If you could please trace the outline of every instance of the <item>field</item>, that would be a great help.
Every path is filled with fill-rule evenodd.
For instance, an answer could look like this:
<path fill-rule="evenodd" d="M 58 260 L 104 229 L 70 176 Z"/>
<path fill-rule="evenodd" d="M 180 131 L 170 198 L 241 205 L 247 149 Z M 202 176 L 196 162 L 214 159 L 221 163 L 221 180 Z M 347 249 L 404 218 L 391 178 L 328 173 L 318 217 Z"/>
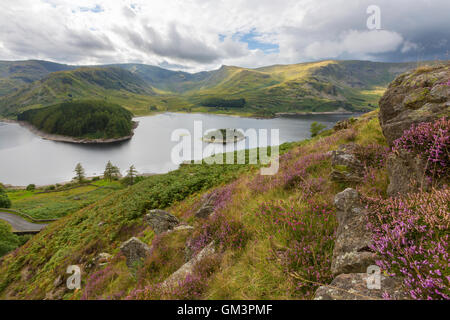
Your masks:
<path fill-rule="evenodd" d="M 118 181 L 110 182 L 103 180 L 90 183 L 89 185 L 79 186 L 69 190 L 64 190 L 46 191 L 38 189 L 33 191 L 19 190 L 9 190 L 8 195 L 12 202 L 12 209 L 25 213 L 36 219 L 55 219 L 60 218 L 77 211 L 91 204 L 104 198 L 113 192 L 124 188 Z"/>

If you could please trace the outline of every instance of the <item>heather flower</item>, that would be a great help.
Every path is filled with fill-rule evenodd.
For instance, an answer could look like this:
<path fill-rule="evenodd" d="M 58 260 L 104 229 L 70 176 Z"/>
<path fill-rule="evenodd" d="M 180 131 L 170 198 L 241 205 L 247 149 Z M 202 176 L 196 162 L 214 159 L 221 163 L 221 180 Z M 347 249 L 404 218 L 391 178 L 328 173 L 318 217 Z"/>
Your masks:
<path fill-rule="evenodd" d="M 434 190 L 429 193 L 410 194 L 406 198 L 380 199 L 368 199 L 371 216 L 371 221 L 368 226 L 374 233 L 372 249 L 377 252 L 380 258 L 376 264 L 390 274 L 402 277 L 405 287 L 412 299 L 449 299 L 449 281 L 448 276 L 450 263 L 449 254 L 449 235 L 448 231 L 450 220 L 450 189 Z"/>
<path fill-rule="evenodd" d="M 445 178 L 450 176 L 450 157 L 449 153 L 450 137 L 450 119 L 443 118 L 432 123 L 422 123 L 417 125 L 413 125 L 410 129 L 405 131 L 402 137 L 394 141 L 393 151 L 397 152 L 401 150 L 405 150 L 419 156 L 427 163 L 426 172 L 431 178 Z"/>

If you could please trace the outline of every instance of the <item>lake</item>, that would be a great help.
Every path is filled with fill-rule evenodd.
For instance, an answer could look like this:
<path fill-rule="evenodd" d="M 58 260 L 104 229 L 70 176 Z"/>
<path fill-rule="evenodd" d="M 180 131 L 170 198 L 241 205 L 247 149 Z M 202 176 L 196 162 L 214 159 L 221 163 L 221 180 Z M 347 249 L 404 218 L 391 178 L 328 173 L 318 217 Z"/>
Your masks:
<path fill-rule="evenodd" d="M 165 113 L 154 116 L 140 117 L 134 119 L 140 123 L 132 139 L 126 142 L 104 145 L 81 145 L 45 140 L 17 124 L 5 123 L 0 123 L 0 182 L 16 186 L 25 186 L 29 184 L 44 185 L 67 181 L 71 180 L 74 176 L 74 169 L 77 163 L 82 163 L 87 176 L 101 175 L 108 160 L 119 167 L 123 174 L 132 163 L 140 173 L 165 173 L 175 169 L 179 166 L 171 161 L 171 154 L 173 147 L 179 143 L 170 139 L 174 130 L 183 128 L 189 130 L 193 136 L 194 121 L 202 121 L 203 130 L 226 128 L 249 129 L 279 129 L 279 143 L 303 140 L 310 137 L 309 129 L 312 122 L 316 121 L 331 127 L 338 121 L 347 118 L 353 115 L 308 115 L 291 118 L 259 119 L 206 114 L 195 114 Z M 247 147 L 255 147 L 247 143 Z"/>

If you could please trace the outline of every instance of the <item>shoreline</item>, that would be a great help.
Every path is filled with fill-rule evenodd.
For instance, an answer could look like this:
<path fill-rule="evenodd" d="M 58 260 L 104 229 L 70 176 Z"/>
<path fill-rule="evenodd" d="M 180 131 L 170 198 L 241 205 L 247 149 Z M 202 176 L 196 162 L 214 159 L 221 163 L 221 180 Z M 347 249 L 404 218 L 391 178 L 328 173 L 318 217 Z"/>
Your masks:
<path fill-rule="evenodd" d="M 164 111 L 153 113 L 146 115 L 136 115 L 135 118 L 141 118 L 160 115 L 169 114 L 183 114 L 192 115 L 196 114 L 203 115 L 210 115 L 232 117 L 243 118 L 247 118 L 261 120 L 273 119 L 286 117 L 286 118 L 299 116 L 318 115 L 340 115 L 363 114 L 371 111 L 344 111 L 336 110 L 338 111 L 318 112 L 282 112 L 276 113 L 272 116 L 267 116 L 240 114 L 239 113 L 233 114 L 223 113 L 201 112 L 197 112 L 175 111 Z"/>
<path fill-rule="evenodd" d="M 52 134 L 47 133 L 40 130 L 35 127 L 27 122 L 7 119 L 0 119 L 0 122 L 11 123 L 15 123 L 29 130 L 29 131 L 45 140 L 60 142 L 79 144 L 108 144 L 121 142 L 130 140 L 134 135 L 134 130 L 138 127 L 139 123 L 138 121 L 133 121 L 133 125 L 132 134 L 124 137 L 118 138 L 102 139 L 98 139 L 76 138 L 67 136 Z"/>

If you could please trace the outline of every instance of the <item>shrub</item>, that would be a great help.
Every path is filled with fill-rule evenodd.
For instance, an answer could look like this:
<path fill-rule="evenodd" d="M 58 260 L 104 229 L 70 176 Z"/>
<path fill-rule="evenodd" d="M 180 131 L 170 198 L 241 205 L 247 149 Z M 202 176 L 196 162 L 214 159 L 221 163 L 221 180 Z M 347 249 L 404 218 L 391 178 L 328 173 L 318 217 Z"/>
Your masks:
<path fill-rule="evenodd" d="M 320 132 L 326 128 L 326 126 L 317 122 L 313 122 L 310 127 L 311 137 L 313 137 L 317 136 Z"/>
<path fill-rule="evenodd" d="M 376 264 L 391 275 L 402 276 L 404 285 L 412 299 L 450 299 L 450 294 L 448 285 L 449 257 L 449 240 L 448 227 L 450 220 L 449 214 L 450 210 L 450 190 L 433 190 L 429 193 L 410 194 L 405 198 L 393 198 L 385 200 L 380 198 L 368 199 L 368 208 L 370 208 L 370 222 L 368 226 L 374 233 L 374 243 L 371 248 L 378 253 L 380 259 Z"/>
<path fill-rule="evenodd" d="M 370 144 L 365 146 L 359 145 L 355 148 L 354 153 L 356 158 L 361 161 L 366 168 L 370 167 L 375 168 L 380 168 L 384 167 L 386 163 L 387 157 L 390 151 L 389 148 L 378 144 Z"/>
<path fill-rule="evenodd" d="M 26 189 L 28 191 L 34 191 L 36 189 L 36 185 L 34 184 L 29 184 Z"/>
<path fill-rule="evenodd" d="M 10 227 L 6 222 L 0 221 L 0 257 L 17 248 L 21 243 L 20 238 L 16 235 L 11 232 L 11 228 Z"/>
<path fill-rule="evenodd" d="M 11 202 L 6 192 L 0 184 L 0 208 L 10 208 L 11 206 Z"/>
<path fill-rule="evenodd" d="M 411 152 L 416 155 L 420 156 L 423 160 L 427 162 L 426 173 L 432 178 L 441 178 L 450 176 L 450 157 L 449 153 L 450 139 L 450 119 L 443 118 L 432 123 L 423 123 L 416 125 L 412 125 L 410 129 L 405 131 L 402 137 L 394 141 L 393 151 L 397 152 L 402 149 Z"/>

